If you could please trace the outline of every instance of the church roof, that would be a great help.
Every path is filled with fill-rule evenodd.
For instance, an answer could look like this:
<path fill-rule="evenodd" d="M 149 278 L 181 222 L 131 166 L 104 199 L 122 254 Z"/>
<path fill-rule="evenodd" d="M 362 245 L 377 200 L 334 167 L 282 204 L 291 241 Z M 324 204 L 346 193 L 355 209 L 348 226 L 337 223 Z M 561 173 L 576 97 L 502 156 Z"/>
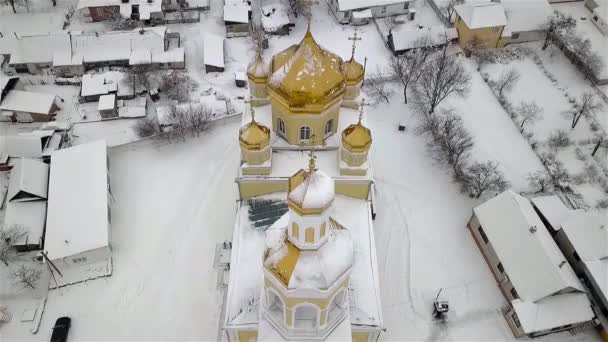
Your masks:
<path fill-rule="evenodd" d="M 251 122 L 241 128 L 239 132 L 239 140 L 241 147 L 251 150 L 259 150 L 269 145 L 270 137 L 270 129 L 263 125 L 259 124 L 252 118 Z"/>
<path fill-rule="evenodd" d="M 314 39 L 310 31 L 308 31 L 300 43 L 292 46 L 274 56 L 272 62 L 272 74 L 268 82 L 269 89 L 284 98 L 290 107 L 317 107 L 326 105 L 343 93 L 345 88 L 345 79 L 342 68 L 343 62 L 341 58 L 319 46 Z"/>
<path fill-rule="evenodd" d="M 289 212 L 278 220 L 276 225 L 271 226 L 266 232 L 266 244 L 267 250 L 264 262 L 264 266 L 269 270 L 289 289 L 301 288 L 322 289 L 327 289 L 352 268 L 354 250 L 350 232 L 346 229 L 330 229 L 328 241 L 317 250 L 300 250 L 290 242 L 285 239 L 285 230 L 288 223 Z M 276 240 L 280 235 L 284 238 Z"/>
<path fill-rule="evenodd" d="M 354 84 L 358 83 L 363 80 L 364 74 L 364 67 L 352 57 L 347 61 L 343 64 L 344 72 L 347 84 Z"/>
<path fill-rule="evenodd" d="M 247 71 L 247 75 L 250 80 L 256 82 L 260 82 L 262 83 L 267 81 L 268 75 L 268 66 L 263 60 L 261 54 L 257 54 L 256 60 L 249 64 Z"/>
<path fill-rule="evenodd" d="M 334 180 L 323 172 L 318 170 L 314 170 L 314 160 L 311 165 L 311 170 L 307 171 L 301 170 L 289 179 L 289 186 L 288 199 L 291 208 L 304 213 L 317 213 L 326 209 L 331 203 L 335 196 L 335 187 Z"/>
<path fill-rule="evenodd" d="M 352 152 L 363 152 L 368 150 L 372 142 L 371 132 L 369 128 L 365 127 L 360 120 L 358 123 L 348 126 L 342 133 L 342 138 L 343 146 L 348 150 Z"/>

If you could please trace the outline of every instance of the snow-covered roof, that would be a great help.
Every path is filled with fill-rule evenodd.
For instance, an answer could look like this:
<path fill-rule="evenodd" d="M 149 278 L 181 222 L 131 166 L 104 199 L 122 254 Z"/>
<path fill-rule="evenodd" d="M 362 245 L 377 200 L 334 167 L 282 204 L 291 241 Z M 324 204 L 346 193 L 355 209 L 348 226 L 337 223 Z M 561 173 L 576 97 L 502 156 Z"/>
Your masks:
<path fill-rule="evenodd" d="M 7 153 L 10 157 L 33 158 L 41 158 L 44 146 L 43 141 L 44 137 L 34 136 L 22 136 L 16 135 L 14 136 L 5 136 L 0 139 L 1 142 L 0 147 L 2 151 Z"/>
<path fill-rule="evenodd" d="M 246 23 L 250 22 L 249 21 L 249 10 L 248 6 L 240 5 L 232 5 L 228 4 L 224 6 L 224 22 Z"/>
<path fill-rule="evenodd" d="M 504 192 L 480 205 L 474 208 L 474 212 L 478 219 L 482 228 L 496 253 L 514 287 L 522 300 L 528 302 L 534 302 L 565 289 L 583 291 L 583 288 L 570 266 L 527 199 L 509 190 Z"/>
<path fill-rule="evenodd" d="M 44 93 L 40 93 L 18 90 L 11 90 L 2 101 L 0 104 L 0 110 L 32 113 L 41 114 L 51 114 L 51 111 L 55 102 L 56 96 L 51 94 Z"/>
<path fill-rule="evenodd" d="M 215 34 L 207 33 L 204 38 L 204 57 L 203 55 L 205 65 L 208 65 L 218 67 L 224 67 L 224 38 Z"/>
<path fill-rule="evenodd" d="M 96 141 L 52 152 L 49 184 L 48 207 L 45 242 L 45 249 L 51 260 L 57 259 L 100 248 L 109 246 L 108 183 L 107 160 L 107 149 L 105 140 Z"/>
<path fill-rule="evenodd" d="M 429 26 L 424 28 L 412 27 L 404 27 L 392 31 L 392 40 L 395 51 L 409 50 L 426 46 L 435 46 L 445 44 L 448 40 L 448 39 L 445 27 L 441 26 Z"/>
<path fill-rule="evenodd" d="M 262 11 L 261 19 L 263 27 L 266 32 L 274 32 L 291 23 L 284 5 L 280 3 L 270 3 L 272 4 L 267 4 L 261 7 L 261 13 Z"/>
<path fill-rule="evenodd" d="M 463 20 L 469 29 L 473 29 L 504 26 L 507 25 L 507 21 L 504 7 L 499 3 L 491 2 L 489 3 L 476 3 L 457 5 L 454 8 L 459 17 Z"/>
<path fill-rule="evenodd" d="M 549 18 L 553 12 L 548 0 L 528 0 L 524 1 L 520 0 L 502 0 L 501 3 L 504 8 L 508 24 L 509 30 L 513 33 L 542 30 L 547 25 Z"/>
<path fill-rule="evenodd" d="M 363 19 L 372 18 L 373 16 L 371 9 L 367 8 L 362 10 L 352 12 L 352 15 L 354 19 Z"/>
<path fill-rule="evenodd" d="M 81 83 L 81 96 L 105 95 L 111 92 L 116 92 L 120 95 L 122 94 L 121 90 L 123 91 L 132 92 L 133 87 L 123 84 L 124 82 L 125 74 L 121 72 L 112 71 L 101 74 L 87 74 L 83 75 Z"/>
<path fill-rule="evenodd" d="M 116 95 L 114 94 L 110 94 L 108 95 L 104 95 L 100 96 L 98 104 L 98 109 L 99 111 L 106 110 L 111 110 L 115 109 L 116 105 Z"/>
<path fill-rule="evenodd" d="M 127 106 L 123 107 L 118 108 L 118 116 L 122 118 L 130 118 L 145 117 L 146 115 L 146 110 L 145 106 Z"/>
<path fill-rule="evenodd" d="M 561 327 L 570 324 L 582 323 L 592 320 L 595 316 L 586 293 L 578 292 L 566 293 L 555 296 L 546 297 L 536 302 L 528 302 L 517 299 L 511 302 L 517 315 L 523 330 L 527 334 L 551 329 L 557 327 Z"/>
<path fill-rule="evenodd" d="M 53 55 L 53 60 L 52 62 L 53 66 L 67 66 L 82 65 L 83 61 L 82 55 L 72 56 L 71 50 L 59 51 L 55 51 Z"/>
<path fill-rule="evenodd" d="M 319 170 L 317 170 L 308 174 L 301 184 L 297 185 L 296 188 L 289 192 L 288 199 L 297 203 L 304 209 L 313 208 L 323 208 L 332 202 L 335 196 L 335 187 L 334 180 L 323 172 Z"/>
<path fill-rule="evenodd" d="M 22 239 L 13 242 L 12 245 L 41 244 L 44 232 L 46 218 L 47 202 L 43 200 L 37 200 L 39 201 L 17 202 L 9 202 L 6 206 L 6 215 L 4 221 L 4 225 L 7 227 L 15 225 L 20 225 L 26 234 Z"/>
<path fill-rule="evenodd" d="M 7 34 L 0 38 L 0 54 L 5 54 L 10 55 L 10 65 L 30 63 L 52 63 L 55 52 L 60 51 L 70 51 L 70 36 L 63 31 L 62 33 L 50 33 L 42 35 L 37 35 L 14 37 L 16 36 Z"/>
<path fill-rule="evenodd" d="M 146 48 L 143 48 L 132 51 L 129 58 L 129 64 L 132 65 L 151 64 L 152 60 L 152 55 L 150 49 Z"/>
<path fill-rule="evenodd" d="M 354 256 L 350 276 L 350 321 L 352 325 L 359 324 L 374 327 L 382 327 L 383 323 L 373 226 L 369 204 L 365 201 L 338 195 L 329 210 L 329 215 L 349 232 L 352 240 Z M 265 235 L 263 230 L 254 228 L 254 224 L 251 220 L 249 214 L 250 205 L 244 200 L 238 208 L 232 247 L 230 284 L 229 282 L 226 304 L 226 316 L 222 318 L 227 325 L 254 324 L 258 322 L 259 316 L 259 298 L 263 284 L 262 260 L 265 250 Z M 251 199 L 255 201 L 284 201 L 287 193 L 283 192 Z"/>
<path fill-rule="evenodd" d="M 152 63 L 173 63 L 184 62 L 185 58 L 185 51 L 183 47 L 173 48 L 166 51 L 152 53 Z"/>
<path fill-rule="evenodd" d="M 11 172 L 8 193 L 7 197 L 9 202 L 15 202 L 47 199 L 48 189 L 49 165 L 41 161 L 28 158 L 21 158 L 16 160 L 15 164 Z"/>
<path fill-rule="evenodd" d="M 221 100 L 217 99 L 215 95 L 207 95 L 205 96 L 201 96 L 200 101 L 200 103 L 206 105 L 211 111 L 212 115 L 218 116 L 225 115 L 227 112 L 227 104 L 225 100 Z"/>
<path fill-rule="evenodd" d="M 19 76 L 8 76 L 3 73 L 0 70 L 0 104 L 2 100 L 6 88 L 7 93 L 10 90 L 19 79 Z"/>
<path fill-rule="evenodd" d="M 338 0 L 338 6 L 340 11 L 346 11 L 360 9 L 369 8 L 379 6 L 385 6 L 389 5 L 410 2 L 413 0 Z"/>
<path fill-rule="evenodd" d="M 150 19 L 150 13 L 158 13 L 162 12 L 162 0 L 153 0 L 149 2 L 148 0 L 131 0 L 127 3 L 124 3 L 120 0 L 79 0 L 75 10 L 94 7 L 119 7 L 120 15 L 126 18 L 130 18 L 132 11 L 133 5 L 138 5 L 140 17 L 141 20 L 146 20 Z"/>
<path fill-rule="evenodd" d="M 568 216 L 570 214 L 570 210 L 566 207 L 561 199 L 556 195 L 546 196 L 536 197 L 531 200 L 534 206 L 542 215 L 548 222 L 551 226 L 550 228 L 554 230 L 559 230 L 562 223 Z"/>

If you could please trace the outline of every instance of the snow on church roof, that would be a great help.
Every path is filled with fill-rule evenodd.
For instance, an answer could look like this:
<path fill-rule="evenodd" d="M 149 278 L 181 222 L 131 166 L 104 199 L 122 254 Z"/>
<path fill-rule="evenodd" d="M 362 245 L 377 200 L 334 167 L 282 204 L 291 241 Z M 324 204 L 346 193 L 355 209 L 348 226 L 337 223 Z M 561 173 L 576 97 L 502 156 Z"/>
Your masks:
<path fill-rule="evenodd" d="M 583 288 L 571 267 L 567 262 L 542 222 L 527 199 L 509 190 L 474 208 L 474 212 L 478 219 L 482 228 L 492 245 L 505 270 L 521 299 L 528 302 L 534 302 L 567 288 L 583 291 Z"/>
<path fill-rule="evenodd" d="M 289 193 L 288 198 L 297 203 L 304 209 L 311 208 L 323 208 L 331 202 L 335 196 L 335 185 L 333 179 L 325 174 L 324 172 L 317 170 L 307 176 L 304 181 Z"/>
<path fill-rule="evenodd" d="M 49 259 L 54 260 L 103 247 L 109 246 L 108 183 L 107 160 L 107 149 L 105 139 L 92 142 L 52 152 L 51 158 L 46 234 L 45 239 L 45 249 L 48 254 Z"/>
<path fill-rule="evenodd" d="M 499 3 L 490 2 L 488 3 L 464 4 L 455 6 L 454 8 L 459 17 L 463 20 L 469 29 L 474 29 L 491 27 L 504 26 L 507 24 L 504 7 Z"/>
<path fill-rule="evenodd" d="M 350 274 L 351 284 L 349 293 L 351 297 L 350 318 L 352 323 L 381 327 L 383 321 L 381 309 L 375 244 L 372 220 L 368 202 L 339 195 L 338 194 L 329 210 L 329 215 L 346 228 L 350 232 L 354 252 L 352 269 Z M 259 304 L 261 290 L 263 286 L 262 258 L 265 251 L 265 236 L 264 231 L 254 227 L 254 223 L 249 219 L 249 205 L 244 200 L 239 207 L 236 218 L 232 249 L 231 264 L 231 274 L 226 303 L 226 316 L 222 318 L 227 326 L 236 325 L 257 324 L 259 317 Z M 254 198 L 253 200 L 262 201 L 267 200 L 284 201 L 287 194 L 283 192 Z"/>

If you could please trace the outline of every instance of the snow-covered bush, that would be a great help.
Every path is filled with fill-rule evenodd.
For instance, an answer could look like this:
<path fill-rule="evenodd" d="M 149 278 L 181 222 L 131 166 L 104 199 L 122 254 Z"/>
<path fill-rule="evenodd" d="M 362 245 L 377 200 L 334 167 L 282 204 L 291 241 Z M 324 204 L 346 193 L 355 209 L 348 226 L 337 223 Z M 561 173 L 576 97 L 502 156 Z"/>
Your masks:
<path fill-rule="evenodd" d="M 493 161 L 488 161 L 484 162 L 475 162 L 467 167 L 465 169 L 461 179 L 463 191 L 467 192 L 471 197 L 478 198 L 486 192 L 491 191 L 500 192 L 505 190 L 509 184 L 502 173 L 498 168 L 499 164 Z"/>
<path fill-rule="evenodd" d="M 599 200 L 596 205 L 596 208 L 601 209 L 608 209 L 608 198 L 600 200 Z"/>
<path fill-rule="evenodd" d="M 571 144 L 570 139 L 567 132 L 563 130 L 557 130 L 552 133 L 551 134 L 548 140 L 548 145 L 554 149 L 567 147 Z"/>
<path fill-rule="evenodd" d="M 585 165 L 584 170 L 584 174 L 590 183 L 591 182 L 597 182 L 599 177 L 599 172 L 596 166 L 593 164 L 589 163 Z"/>
<path fill-rule="evenodd" d="M 536 189 L 536 193 L 538 193 L 552 190 L 553 186 L 552 185 L 552 180 L 546 171 L 538 171 L 533 173 L 529 173 L 527 177 L 530 187 Z"/>
<path fill-rule="evenodd" d="M 155 117 L 147 116 L 147 117 L 137 120 L 133 127 L 137 135 L 141 138 L 149 137 L 150 136 L 161 133 L 161 129 L 157 119 Z"/>
<path fill-rule="evenodd" d="M 579 173 L 581 174 L 574 175 L 572 178 L 572 182 L 576 185 L 581 185 L 585 183 L 587 183 L 588 180 L 585 174 L 583 173 Z"/>
<path fill-rule="evenodd" d="M 587 160 L 587 156 L 586 155 L 582 150 L 580 147 L 576 147 L 575 152 L 577 159 L 581 161 L 585 161 Z"/>

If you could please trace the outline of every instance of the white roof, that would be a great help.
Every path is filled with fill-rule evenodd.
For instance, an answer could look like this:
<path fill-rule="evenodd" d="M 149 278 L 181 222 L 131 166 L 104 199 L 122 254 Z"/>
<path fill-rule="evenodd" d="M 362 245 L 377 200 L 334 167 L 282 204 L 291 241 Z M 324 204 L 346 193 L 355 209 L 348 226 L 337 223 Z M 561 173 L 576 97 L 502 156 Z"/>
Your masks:
<path fill-rule="evenodd" d="M 107 149 L 105 140 L 96 141 L 52 152 L 49 185 L 48 208 L 45 242 L 45 249 L 51 260 L 57 259 L 100 248 L 109 246 L 108 195 Z"/>
<path fill-rule="evenodd" d="M 129 3 L 124 3 L 120 0 L 79 0 L 76 8 L 77 10 L 92 7 L 120 7 L 119 11 L 122 17 L 130 18 L 132 10 L 132 5 L 138 5 L 141 20 L 146 20 L 150 19 L 150 13 L 158 13 L 162 12 L 162 0 L 153 0 L 152 2 L 148 2 L 148 0 L 130 0 Z"/>
<path fill-rule="evenodd" d="M 556 195 L 552 195 L 550 196 L 543 196 L 534 198 L 531 200 L 534 205 L 537 209 L 548 222 L 551 226 L 551 228 L 556 231 L 559 230 L 562 223 L 570 214 L 570 210 L 566 207 L 560 198 Z"/>
<path fill-rule="evenodd" d="M 70 51 L 70 36 L 64 32 L 60 33 L 50 33 L 42 35 L 22 36 L 18 38 L 11 34 L 5 34 L 3 38 L 0 38 L 0 54 L 6 54 L 10 55 L 10 65 L 29 63 L 52 63 L 55 52 L 60 51 Z"/>
<path fill-rule="evenodd" d="M 44 93 L 40 93 L 18 90 L 10 90 L 0 104 L 0 110 L 24 112 L 42 114 L 50 114 L 54 104 L 56 96 L 51 94 Z"/>
<path fill-rule="evenodd" d="M 184 62 L 185 58 L 185 51 L 183 47 L 170 49 L 166 51 L 153 53 L 152 56 L 152 63 L 171 63 Z"/>
<path fill-rule="evenodd" d="M 14 79 L 19 79 L 19 76 L 8 76 L 1 72 L 0 70 L 0 104 L 3 98 L 3 90 L 7 87 L 9 82 Z"/>
<path fill-rule="evenodd" d="M 109 94 L 111 95 L 106 95 L 100 96 L 98 104 L 98 109 L 99 111 L 106 110 L 110 110 L 115 109 L 116 105 L 116 95 L 114 94 Z"/>
<path fill-rule="evenodd" d="M 132 65 L 150 64 L 152 61 L 152 57 L 150 49 L 146 48 L 143 48 L 132 51 L 129 58 L 129 64 Z"/>
<path fill-rule="evenodd" d="M 521 326 L 526 334 L 536 332 L 548 330 L 552 328 L 565 326 L 566 325 L 586 322 L 591 320 L 595 317 L 586 293 L 576 292 L 574 293 L 566 293 L 555 296 L 546 297 L 536 302 L 526 302 L 519 300 L 512 301 L 513 307 L 519 319 Z"/>
<path fill-rule="evenodd" d="M 274 32 L 280 29 L 286 25 L 290 24 L 290 20 L 284 5 L 280 3 L 272 3 L 261 7 L 261 11 L 262 13 L 261 18 L 263 27 L 266 32 Z"/>
<path fill-rule="evenodd" d="M 117 73 L 111 72 L 101 74 L 87 74 L 83 75 L 81 83 L 81 96 L 104 95 L 114 91 L 118 91 L 118 77 Z M 121 80 L 123 75 L 122 74 L 120 78 Z"/>
<path fill-rule="evenodd" d="M 207 95 L 205 96 L 201 96 L 200 101 L 200 103 L 206 105 L 211 111 L 212 115 L 214 115 L 218 116 L 223 115 L 227 113 L 227 104 L 225 100 L 218 100 L 215 95 Z"/>
<path fill-rule="evenodd" d="M 249 7 L 241 4 L 237 5 L 232 5 L 228 4 L 224 6 L 224 22 L 249 23 Z"/>
<path fill-rule="evenodd" d="M 53 55 L 53 66 L 65 66 L 82 65 L 83 61 L 82 55 L 72 56 L 71 49 L 63 51 L 55 51 Z"/>
<path fill-rule="evenodd" d="M 395 51 L 399 51 L 424 47 L 423 45 L 434 46 L 445 44 L 448 40 L 445 27 L 441 26 L 430 26 L 422 28 L 405 27 L 393 30 L 392 35 L 393 44 Z"/>
<path fill-rule="evenodd" d="M 144 106 L 128 106 L 124 107 L 120 107 L 118 111 L 118 116 L 122 118 L 130 118 L 145 117 L 146 115 L 146 107 Z"/>
<path fill-rule="evenodd" d="M 331 203 L 335 196 L 335 187 L 334 180 L 323 172 L 319 170 L 316 170 L 305 178 L 302 183 L 297 186 L 289 193 L 288 198 L 293 201 L 300 204 L 304 208 L 322 208 Z"/>
<path fill-rule="evenodd" d="M 46 218 L 47 202 L 43 200 L 37 200 L 39 201 L 17 202 L 11 202 L 7 203 L 4 224 L 7 227 L 18 225 L 22 227 L 26 234 L 23 238 L 13 243 L 13 245 L 38 244 L 41 244 L 44 232 L 45 222 Z"/>
<path fill-rule="evenodd" d="M 7 153 L 11 157 L 36 158 L 41 158 L 43 149 L 43 138 L 38 136 L 6 136 L 1 138 L 2 144 L 2 151 Z"/>
<path fill-rule="evenodd" d="M 502 0 L 501 3 L 505 11 L 509 30 L 513 33 L 532 31 L 540 30 L 544 28 L 553 12 L 548 0 Z"/>
<path fill-rule="evenodd" d="M 368 9 L 365 9 L 357 11 L 353 11 L 352 14 L 353 18 L 357 19 L 361 19 L 372 18 L 372 13 L 371 9 L 367 8 Z"/>
<path fill-rule="evenodd" d="M 217 35 L 207 33 L 204 38 L 204 61 L 205 65 L 220 67 L 224 67 L 224 38 Z"/>
<path fill-rule="evenodd" d="M 379 6 L 385 6 L 393 4 L 405 3 L 413 0 L 338 0 L 338 6 L 340 11 L 345 11 L 352 10 L 361 9 Z"/>
<path fill-rule="evenodd" d="M 491 2 L 489 3 L 481 3 L 457 5 L 454 8 L 459 17 L 463 20 L 469 29 L 474 29 L 492 27 L 505 26 L 507 23 L 504 7 L 498 3 Z"/>
<path fill-rule="evenodd" d="M 545 297 L 550 296 L 561 290 L 568 289 L 584 291 L 573 271 L 540 219 L 527 199 L 509 190 L 474 208 L 474 212 L 514 287 L 522 300 L 528 302 L 535 302 Z"/>
<path fill-rule="evenodd" d="M 27 158 L 21 158 L 16 160 L 15 164 L 11 172 L 8 193 L 8 202 L 14 202 L 27 201 L 43 199 L 47 199 L 48 189 L 49 165 L 38 160 Z"/>

